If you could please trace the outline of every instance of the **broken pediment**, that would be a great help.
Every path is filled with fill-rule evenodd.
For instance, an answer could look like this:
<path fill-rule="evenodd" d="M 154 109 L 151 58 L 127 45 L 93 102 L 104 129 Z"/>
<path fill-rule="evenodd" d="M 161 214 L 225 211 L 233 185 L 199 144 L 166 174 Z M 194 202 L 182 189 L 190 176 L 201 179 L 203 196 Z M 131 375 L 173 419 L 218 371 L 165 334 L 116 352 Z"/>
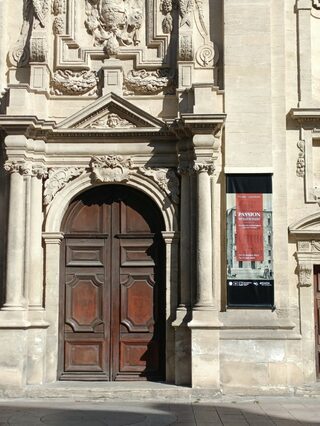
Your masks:
<path fill-rule="evenodd" d="M 63 121 L 57 126 L 57 129 L 120 129 L 151 128 L 159 130 L 164 127 L 164 123 L 160 120 L 147 113 L 121 97 L 113 93 L 108 93 L 108 94 L 100 98 Z"/>

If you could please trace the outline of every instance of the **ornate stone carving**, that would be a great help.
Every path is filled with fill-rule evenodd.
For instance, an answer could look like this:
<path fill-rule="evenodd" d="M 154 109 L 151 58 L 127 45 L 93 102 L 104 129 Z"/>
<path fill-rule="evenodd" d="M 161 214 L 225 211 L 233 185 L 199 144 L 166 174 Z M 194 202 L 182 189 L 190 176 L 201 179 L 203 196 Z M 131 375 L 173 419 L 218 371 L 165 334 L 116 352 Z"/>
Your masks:
<path fill-rule="evenodd" d="M 200 25 L 199 31 L 202 36 L 205 37 L 208 35 L 208 30 L 207 30 L 204 18 L 203 5 L 203 0 L 193 0 L 195 1 L 195 5 L 198 12 L 198 17 Z"/>
<path fill-rule="evenodd" d="M 86 27 L 89 33 L 93 35 L 95 46 L 103 46 L 107 55 L 114 56 L 118 53 L 120 46 L 138 45 L 140 42 L 139 31 L 141 27 L 143 15 L 142 10 L 142 0 L 86 0 Z"/>
<path fill-rule="evenodd" d="M 162 22 L 162 27 L 163 33 L 167 34 L 172 32 L 173 26 L 173 22 L 172 13 L 173 7 L 172 0 L 161 0 L 160 7 L 160 9 L 163 15 L 165 15 Z"/>
<path fill-rule="evenodd" d="M 49 0 L 32 0 L 33 9 L 34 13 L 34 20 L 33 27 L 35 28 L 40 25 L 44 29 L 46 25 L 46 19 L 49 9 Z"/>
<path fill-rule="evenodd" d="M 53 94 L 62 95 L 72 95 L 95 94 L 97 87 L 97 81 L 98 81 L 96 73 L 92 71 L 84 71 L 76 72 L 69 70 L 59 70 L 55 72 L 51 81 L 52 91 Z"/>
<path fill-rule="evenodd" d="M 125 159 L 119 155 L 113 155 L 109 156 L 96 156 L 92 158 L 91 165 L 93 180 L 95 182 L 125 182 L 129 181 L 130 177 L 130 170 L 132 167 L 131 159 Z"/>
<path fill-rule="evenodd" d="M 29 32 L 31 24 L 33 12 L 33 8 L 31 0 L 24 0 L 23 15 L 23 22 L 17 42 L 15 44 L 8 54 L 8 58 L 11 65 L 18 67 L 23 67 L 28 63 L 29 59 L 29 46 L 27 42 L 28 40 Z"/>
<path fill-rule="evenodd" d="M 196 162 L 193 166 L 193 171 L 197 173 L 205 172 L 211 175 L 213 174 L 215 169 L 213 164 L 207 163 L 198 163 Z"/>
<path fill-rule="evenodd" d="M 4 164 L 4 168 L 7 172 L 12 173 L 19 173 L 24 176 L 35 176 L 39 178 L 42 178 L 47 176 L 47 168 L 42 165 L 36 165 L 31 162 L 22 162 L 8 161 Z"/>
<path fill-rule="evenodd" d="M 159 186 L 172 200 L 174 203 L 178 204 L 180 197 L 180 183 L 178 178 L 174 170 L 174 169 L 150 168 L 146 167 L 140 167 L 139 172 L 146 176 L 151 177 Z"/>
<path fill-rule="evenodd" d="M 298 267 L 299 283 L 299 287 L 308 287 L 312 286 L 312 269 L 311 265 L 307 264 L 299 264 Z"/>
<path fill-rule="evenodd" d="M 193 59 L 193 48 L 192 35 L 182 35 L 179 39 L 179 60 L 182 61 L 192 61 Z"/>
<path fill-rule="evenodd" d="M 24 0 L 23 13 L 23 22 L 18 40 L 8 54 L 8 58 L 11 65 L 18 67 L 23 67 L 29 62 L 30 50 L 28 42 L 33 29 L 37 29 L 37 27 L 44 29 L 49 8 L 49 0 Z M 43 58 L 46 49 L 41 47 L 37 37 L 35 39 L 35 44 L 31 43 L 31 52 L 33 56 L 31 59 L 39 62 L 43 62 L 42 60 L 38 61 L 33 58 L 35 57 L 39 57 Z M 42 53 L 40 55 L 40 49 Z"/>
<path fill-rule="evenodd" d="M 311 244 L 312 246 L 312 251 L 315 252 L 320 252 L 320 241 L 315 241 L 314 239 Z"/>
<path fill-rule="evenodd" d="M 217 62 L 218 56 L 217 58 L 218 53 L 213 44 L 203 44 L 197 51 L 196 56 L 196 60 L 198 64 L 202 67 L 207 67 L 212 66 Z"/>
<path fill-rule="evenodd" d="M 193 12 L 194 6 L 194 0 L 178 0 L 179 2 L 179 11 L 181 19 L 180 20 L 180 27 L 182 27 L 186 25 L 191 28 L 191 13 Z"/>
<path fill-rule="evenodd" d="M 118 116 L 117 114 L 108 112 L 108 114 L 100 118 L 92 123 L 87 127 L 91 128 L 135 128 L 136 126 L 128 121 Z"/>
<path fill-rule="evenodd" d="M 161 70 L 151 71 L 141 70 L 137 71 L 131 70 L 128 74 L 124 81 L 124 86 L 127 94 L 131 94 L 150 95 L 157 94 L 163 91 L 169 92 L 173 90 L 173 77 L 172 73 L 168 70 Z"/>
<path fill-rule="evenodd" d="M 31 39 L 30 48 L 30 61 L 33 62 L 46 62 L 47 56 L 47 43 L 45 38 L 41 37 L 35 37 Z"/>
<path fill-rule="evenodd" d="M 66 1 L 64 0 L 53 0 L 52 5 L 52 13 L 55 17 L 53 23 L 53 30 L 54 34 L 63 34 L 65 30 L 65 21 L 66 5 Z"/>
<path fill-rule="evenodd" d="M 303 140 L 299 140 L 298 144 L 297 144 L 299 151 L 297 163 L 297 168 L 296 173 L 298 177 L 304 177 L 305 175 L 305 141 Z"/>
<path fill-rule="evenodd" d="M 80 175 L 84 172 L 85 168 L 75 167 L 68 167 L 64 168 L 50 169 L 49 171 L 48 178 L 45 182 L 44 199 L 44 204 L 47 205 L 52 201 L 57 192 L 61 190 L 71 179 Z"/>
<path fill-rule="evenodd" d="M 311 250 L 311 245 L 309 241 L 298 241 L 297 244 L 299 253 L 300 252 L 310 252 Z"/>

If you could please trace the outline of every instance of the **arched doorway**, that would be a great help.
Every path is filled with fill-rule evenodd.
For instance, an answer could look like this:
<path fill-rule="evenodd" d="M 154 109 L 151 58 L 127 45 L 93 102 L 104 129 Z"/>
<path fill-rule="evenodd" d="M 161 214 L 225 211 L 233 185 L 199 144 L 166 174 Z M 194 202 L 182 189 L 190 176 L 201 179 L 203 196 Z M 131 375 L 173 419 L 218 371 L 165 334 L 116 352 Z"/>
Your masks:
<path fill-rule="evenodd" d="M 65 380 L 163 380 L 165 376 L 165 318 L 164 247 L 161 232 L 164 228 L 163 219 L 157 206 L 143 193 L 127 186 L 117 185 L 105 185 L 93 188 L 81 194 L 71 202 L 62 224 L 62 230 L 65 235 L 61 251 L 60 338 L 59 378 Z"/>

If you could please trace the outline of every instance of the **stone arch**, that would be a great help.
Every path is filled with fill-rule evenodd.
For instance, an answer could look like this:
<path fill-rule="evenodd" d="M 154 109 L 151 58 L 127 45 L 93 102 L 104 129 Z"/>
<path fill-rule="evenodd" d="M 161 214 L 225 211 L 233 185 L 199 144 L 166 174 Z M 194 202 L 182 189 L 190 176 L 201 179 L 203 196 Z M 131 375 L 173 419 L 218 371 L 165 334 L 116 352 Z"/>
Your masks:
<path fill-rule="evenodd" d="M 171 200 L 168 194 L 158 184 L 153 178 L 136 172 L 131 172 L 129 182 L 108 182 L 96 183 L 92 181 L 92 173 L 88 170 L 70 182 L 57 193 L 47 208 L 43 236 L 45 247 L 45 283 L 46 317 L 50 326 L 48 330 L 48 340 L 46 362 L 46 374 L 45 381 L 48 383 L 57 381 L 59 341 L 58 319 L 59 315 L 59 292 L 61 243 L 63 236 L 61 229 L 62 221 L 71 201 L 77 196 L 83 192 L 94 187 L 107 184 L 120 184 L 129 186 L 146 194 L 157 205 L 163 217 L 165 230 L 162 232 L 165 244 L 166 308 L 166 381 L 174 381 L 174 361 L 171 355 L 174 351 L 174 335 L 171 322 L 175 312 L 178 295 L 178 267 L 179 261 L 178 256 L 179 252 L 178 247 L 179 242 L 178 223 L 178 208 Z"/>
<path fill-rule="evenodd" d="M 86 172 L 66 185 L 61 191 L 57 193 L 48 208 L 45 223 L 45 232 L 47 233 L 60 232 L 61 223 L 65 213 L 71 201 L 78 195 L 94 186 L 112 183 L 118 183 L 120 182 L 96 183 L 92 183 L 91 172 Z M 119 184 L 130 186 L 145 193 L 147 195 L 154 201 L 161 211 L 164 219 L 165 229 L 168 232 L 175 232 L 178 230 L 176 206 L 171 201 L 168 195 L 160 188 L 158 184 L 148 177 L 133 173 L 132 173 L 128 182 Z"/>

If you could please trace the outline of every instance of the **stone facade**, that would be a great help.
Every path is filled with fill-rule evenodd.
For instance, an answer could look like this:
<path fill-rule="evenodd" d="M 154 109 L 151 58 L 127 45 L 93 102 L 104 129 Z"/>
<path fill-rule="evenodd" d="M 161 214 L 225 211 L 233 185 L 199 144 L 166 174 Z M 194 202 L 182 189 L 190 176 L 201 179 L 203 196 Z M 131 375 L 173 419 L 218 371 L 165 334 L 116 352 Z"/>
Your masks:
<path fill-rule="evenodd" d="M 76 0 L 0 0 L 0 20 L 2 28 L 0 44 L 1 133 L 0 172 L 0 342 L 0 385 L 24 388 L 29 385 L 43 385 L 57 381 L 59 344 L 60 254 L 63 238 L 62 221 L 70 203 L 77 195 L 94 186 L 111 183 L 131 186 L 147 194 L 163 213 L 166 272 L 166 354 L 166 382 L 181 385 L 246 393 L 280 392 L 316 382 L 313 274 L 314 265 L 320 265 L 320 153 L 320 63 L 319 58 L 320 2 L 315 0 Z M 273 187 L 273 252 L 275 291 L 275 309 L 226 309 L 226 255 L 225 188 L 226 174 L 240 174 L 272 173 Z"/>

